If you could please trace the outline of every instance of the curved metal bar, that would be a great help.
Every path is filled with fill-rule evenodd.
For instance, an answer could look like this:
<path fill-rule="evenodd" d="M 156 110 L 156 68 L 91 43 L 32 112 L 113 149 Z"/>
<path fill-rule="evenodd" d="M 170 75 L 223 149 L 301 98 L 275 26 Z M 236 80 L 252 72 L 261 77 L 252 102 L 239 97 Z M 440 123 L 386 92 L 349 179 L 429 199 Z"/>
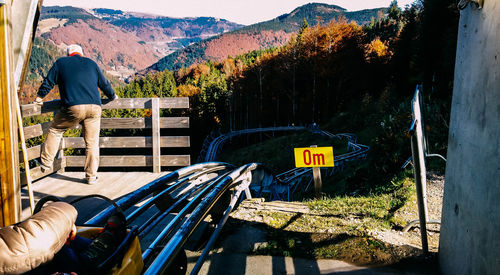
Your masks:
<path fill-rule="evenodd" d="M 203 170 L 195 173 L 189 176 L 182 178 L 175 182 L 167 188 L 156 195 L 149 200 L 138 208 L 133 212 L 127 216 L 127 222 L 129 223 L 134 220 L 139 216 L 146 211 L 155 203 L 161 198 L 169 193 L 174 191 L 185 183 L 190 182 L 199 178 L 207 174 L 212 172 L 224 170 L 234 166 L 225 165 L 221 165 Z M 188 190 L 184 191 L 185 192 Z"/>
<path fill-rule="evenodd" d="M 147 263 L 154 249 L 164 240 L 166 236 L 170 235 L 174 229 L 185 216 L 197 206 L 204 197 L 212 188 L 225 179 L 227 174 L 225 174 L 224 177 L 220 177 L 212 182 L 207 186 L 188 203 L 169 223 L 162 231 L 146 250 L 144 251 L 143 256 L 143 262 Z"/>
<path fill-rule="evenodd" d="M 69 202 L 72 206 L 73 205 L 76 203 L 85 199 L 92 198 L 99 198 L 109 203 L 113 206 L 115 211 L 118 212 L 125 217 L 125 215 L 123 211 L 114 201 L 107 197 L 103 195 L 99 194 L 90 194 L 92 195 L 88 195 L 81 197 L 77 198 Z M 89 224 L 83 224 L 83 226 L 87 226 Z"/>
<path fill-rule="evenodd" d="M 134 220 L 139 216 L 149 209 L 150 207 L 162 197 L 177 188 L 188 180 L 188 178 L 186 177 L 179 180 L 166 189 L 154 196 L 130 214 L 127 217 L 127 223 L 129 223 Z"/>
<path fill-rule="evenodd" d="M 425 157 L 436 157 L 440 158 L 446 162 L 447 161 L 446 158 L 445 159 L 442 155 L 438 154 L 425 154 Z"/>
<path fill-rule="evenodd" d="M 403 228 L 402 232 L 407 232 L 413 227 L 419 224 L 420 222 L 420 220 L 414 220 L 410 222 Z M 427 220 L 426 224 L 441 224 L 441 221 L 439 220 Z"/>
<path fill-rule="evenodd" d="M 239 199 L 243 191 L 248 189 L 253 180 L 247 179 L 243 180 L 241 184 L 238 185 L 235 191 L 231 201 L 225 212 L 223 217 L 219 222 L 215 230 L 209 240 L 202 253 L 198 259 L 195 265 L 190 274 L 193 275 L 197 274 L 201 268 L 204 262 L 206 257 L 209 253 L 221 232 L 223 227 L 227 221 L 230 213 L 231 213 Z M 266 172 L 268 171 L 263 171 Z"/>
<path fill-rule="evenodd" d="M 175 203 L 171 205 L 168 209 L 162 212 L 158 212 L 157 214 L 147 221 L 139 228 L 140 236 L 143 236 L 149 232 L 162 220 L 181 204 L 186 202 L 186 199 L 201 188 L 205 186 L 206 185 L 201 185 L 197 187 L 199 188 L 192 189 L 191 192 L 185 194 L 181 197 L 175 201 Z"/>
<path fill-rule="evenodd" d="M 153 181 L 150 183 L 126 195 L 117 202 L 117 204 L 121 209 L 126 210 L 135 204 L 143 199 L 154 191 L 159 189 L 163 189 L 164 185 L 183 177 L 201 170 L 204 169 L 208 169 L 217 166 L 221 166 L 230 165 L 225 163 L 219 162 L 210 162 L 206 163 L 195 164 L 187 167 L 179 169 Z M 116 212 L 115 207 L 108 207 L 92 218 L 87 221 L 86 224 L 99 225 L 104 223 L 107 219 Z"/>
<path fill-rule="evenodd" d="M 139 228 L 140 236 L 144 236 L 146 234 L 156 226 L 156 224 L 164 218 L 180 205 L 186 201 L 193 194 L 211 182 L 209 181 L 214 181 L 223 176 L 219 176 L 218 178 L 211 179 L 211 180 L 197 186 L 181 196 L 181 197 L 176 200 L 174 204 L 170 206 L 167 210 L 157 213 L 159 214 L 154 216 L 146 222 Z"/>
<path fill-rule="evenodd" d="M 233 185 L 236 180 L 244 174 L 257 168 L 259 164 L 247 164 L 235 170 L 229 174 L 220 181 L 216 182 L 216 184 L 206 196 L 193 211 L 180 228 L 170 239 L 168 243 L 144 273 L 148 275 L 155 274 L 162 274 L 168 267 L 174 261 L 175 257 L 196 227 L 203 219 L 221 196 Z"/>
<path fill-rule="evenodd" d="M 308 128 L 300 126 L 283 126 L 281 127 L 274 127 L 262 128 L 248 129 L 237 131 L 233 131 L 223 135 L 216 137 L 210 144 L 207 151 L 204 161 L 213 161 L 216 157 L 222 146 L 227 140 L 237 136 L 248 134 L 265 132 L 284 131 L 294 131 L 307 130 Z"/>

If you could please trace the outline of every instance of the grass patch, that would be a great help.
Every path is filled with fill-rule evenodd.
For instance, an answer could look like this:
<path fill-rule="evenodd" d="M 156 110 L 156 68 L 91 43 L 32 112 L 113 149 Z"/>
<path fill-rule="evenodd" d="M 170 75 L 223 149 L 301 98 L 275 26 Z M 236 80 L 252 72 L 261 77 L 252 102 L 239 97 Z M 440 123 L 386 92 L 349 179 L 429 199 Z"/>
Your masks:
<path fill-rule="evenodd" d="M 399 259 L 398 248 L 384 243 L 370 236 L 372 230 L 384 230 L 392 228 L 401 227 L 405 222 L 394 217 L 395 212 L 402 207 L 414 197 L 416 192 L 412 180 L 406 176 L 393 182 L 394 188 L 389 192 L 354 197 L 346 196 L 340 196 L 318 200 L 311 200 L 303 202 L 310 208 L 310 213 L 293 213 L 277 211 L 268 211 L 256 210 L 250 214 L 254 217 L 261 217 L 260 221 L 268 233 L 268 242 L 255 250 L 255 254 L 263 255 L 286 256 L 310 258 L 334 258 L 360 264 L 392 263 L 395 259 Z"/>
<path fill-rule="evenodd" d="M 251 146 L 243 147 L 244 137 L 234 140 L 232 144 L 227 144 L 218 160 L 230 163 L 236 165 L 242 165 L 253 162 L 258 162 L 263 164 L 274 172 L 283 172 L 291 169 L 295 167 L 294 156 L 294 148 L 304 147 L 308 147 L 312 145 L 325 146 L 330 146 L 334 148 L 334 154 L 338 155 L 346 153 L 347 149 L 347 142 L 344 140 L 332 139 L 306 131 L 289 135 L 273 138 Z"/>
<path fill-rule="evenodd" d="M 322 215 L 329 215 L 341 218 L 357 218 L 363 220 L 362 226 L 366 227 L 367 229 L 380 227 L 387 228 L 394 226 L 400 226 L 401 221 L 394 220 L 394 212 L 406 203 L 416 191 L 411 179 L 406 177 L 394 183 L 401 187 L 389 193 L 375 194 L 364 196 L 339 196 L 332 198 L 328 198 L 317 200 L 311 200 L 306 202 L 313 212 Z"/>

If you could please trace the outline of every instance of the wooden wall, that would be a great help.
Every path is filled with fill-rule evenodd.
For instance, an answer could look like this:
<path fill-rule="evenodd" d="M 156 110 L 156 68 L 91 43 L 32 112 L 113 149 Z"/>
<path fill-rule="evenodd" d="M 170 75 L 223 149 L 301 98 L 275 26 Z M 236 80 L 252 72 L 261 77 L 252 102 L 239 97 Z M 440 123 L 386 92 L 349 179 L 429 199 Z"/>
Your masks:
<path fill-rule="evenodd" d="M 12 30 L 10 25 L 12 21 L 11 10 L 11 2 L 6 0 L 5 4 L 0 4 L 0 207 L 0 226 L 7 226 L 19 221 L 21 210 L 21 201 L 19 179 L 18 173 L 19 169 L 17 152 L 18 148 L 18 140 L 16 116 L 16 107 L 13 100 L 16 95 L 13 65 L 13 53 L 11 41 Z"/>

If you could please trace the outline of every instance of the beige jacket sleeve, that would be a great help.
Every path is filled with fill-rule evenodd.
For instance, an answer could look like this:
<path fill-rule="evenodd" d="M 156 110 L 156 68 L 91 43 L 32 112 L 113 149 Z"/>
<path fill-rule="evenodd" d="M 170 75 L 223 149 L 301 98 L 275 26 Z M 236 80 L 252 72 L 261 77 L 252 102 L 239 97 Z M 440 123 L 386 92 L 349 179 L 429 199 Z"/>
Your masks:
<path fill-rule="evenodd" d="M 0 274 L 21 274 L 53 259 L 54 255 L 61 249 L 70 233 L 77 216 L 77 211 L 72 205 L 62 202 L 53 202 L 46 206 L 39 212 L 20 224 L 8 226 L 0 229 Z"/>

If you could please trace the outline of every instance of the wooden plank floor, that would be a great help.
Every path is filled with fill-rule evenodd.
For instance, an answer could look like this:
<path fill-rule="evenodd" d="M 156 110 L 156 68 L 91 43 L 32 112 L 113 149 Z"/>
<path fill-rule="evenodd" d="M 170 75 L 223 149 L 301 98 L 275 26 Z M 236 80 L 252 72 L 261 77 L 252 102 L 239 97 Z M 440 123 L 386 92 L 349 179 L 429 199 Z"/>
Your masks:
<path fill-rule="evenodd" d="M 33 190 L 35 199 L 35 203 L 41 198 L 48 195 L 53 195 L 58 197 L 65 201 L 70 201 L 79 197 L 91 194 L 100 194 L 116 201 L 120 197 L 129 193 L 170 172 L 153 173 L 149 172 L 98 172 L 99 182 L 94 185 L 89 185 L 84 181 L 85 176 L 84 172 L 67 172 L 61 174 L 57 173 L 36 181 L 33 184 Z M 86 221 L 98 213 L 110 204 L 100 199 L 89 199 L 75 204 L 79 214 L 77 223 Z M 30 213 L 27 188 L 25 186 L 22 190 L 22 203 L 23 207 L 22 216 L 23 220 L 31 215 Z"/>

